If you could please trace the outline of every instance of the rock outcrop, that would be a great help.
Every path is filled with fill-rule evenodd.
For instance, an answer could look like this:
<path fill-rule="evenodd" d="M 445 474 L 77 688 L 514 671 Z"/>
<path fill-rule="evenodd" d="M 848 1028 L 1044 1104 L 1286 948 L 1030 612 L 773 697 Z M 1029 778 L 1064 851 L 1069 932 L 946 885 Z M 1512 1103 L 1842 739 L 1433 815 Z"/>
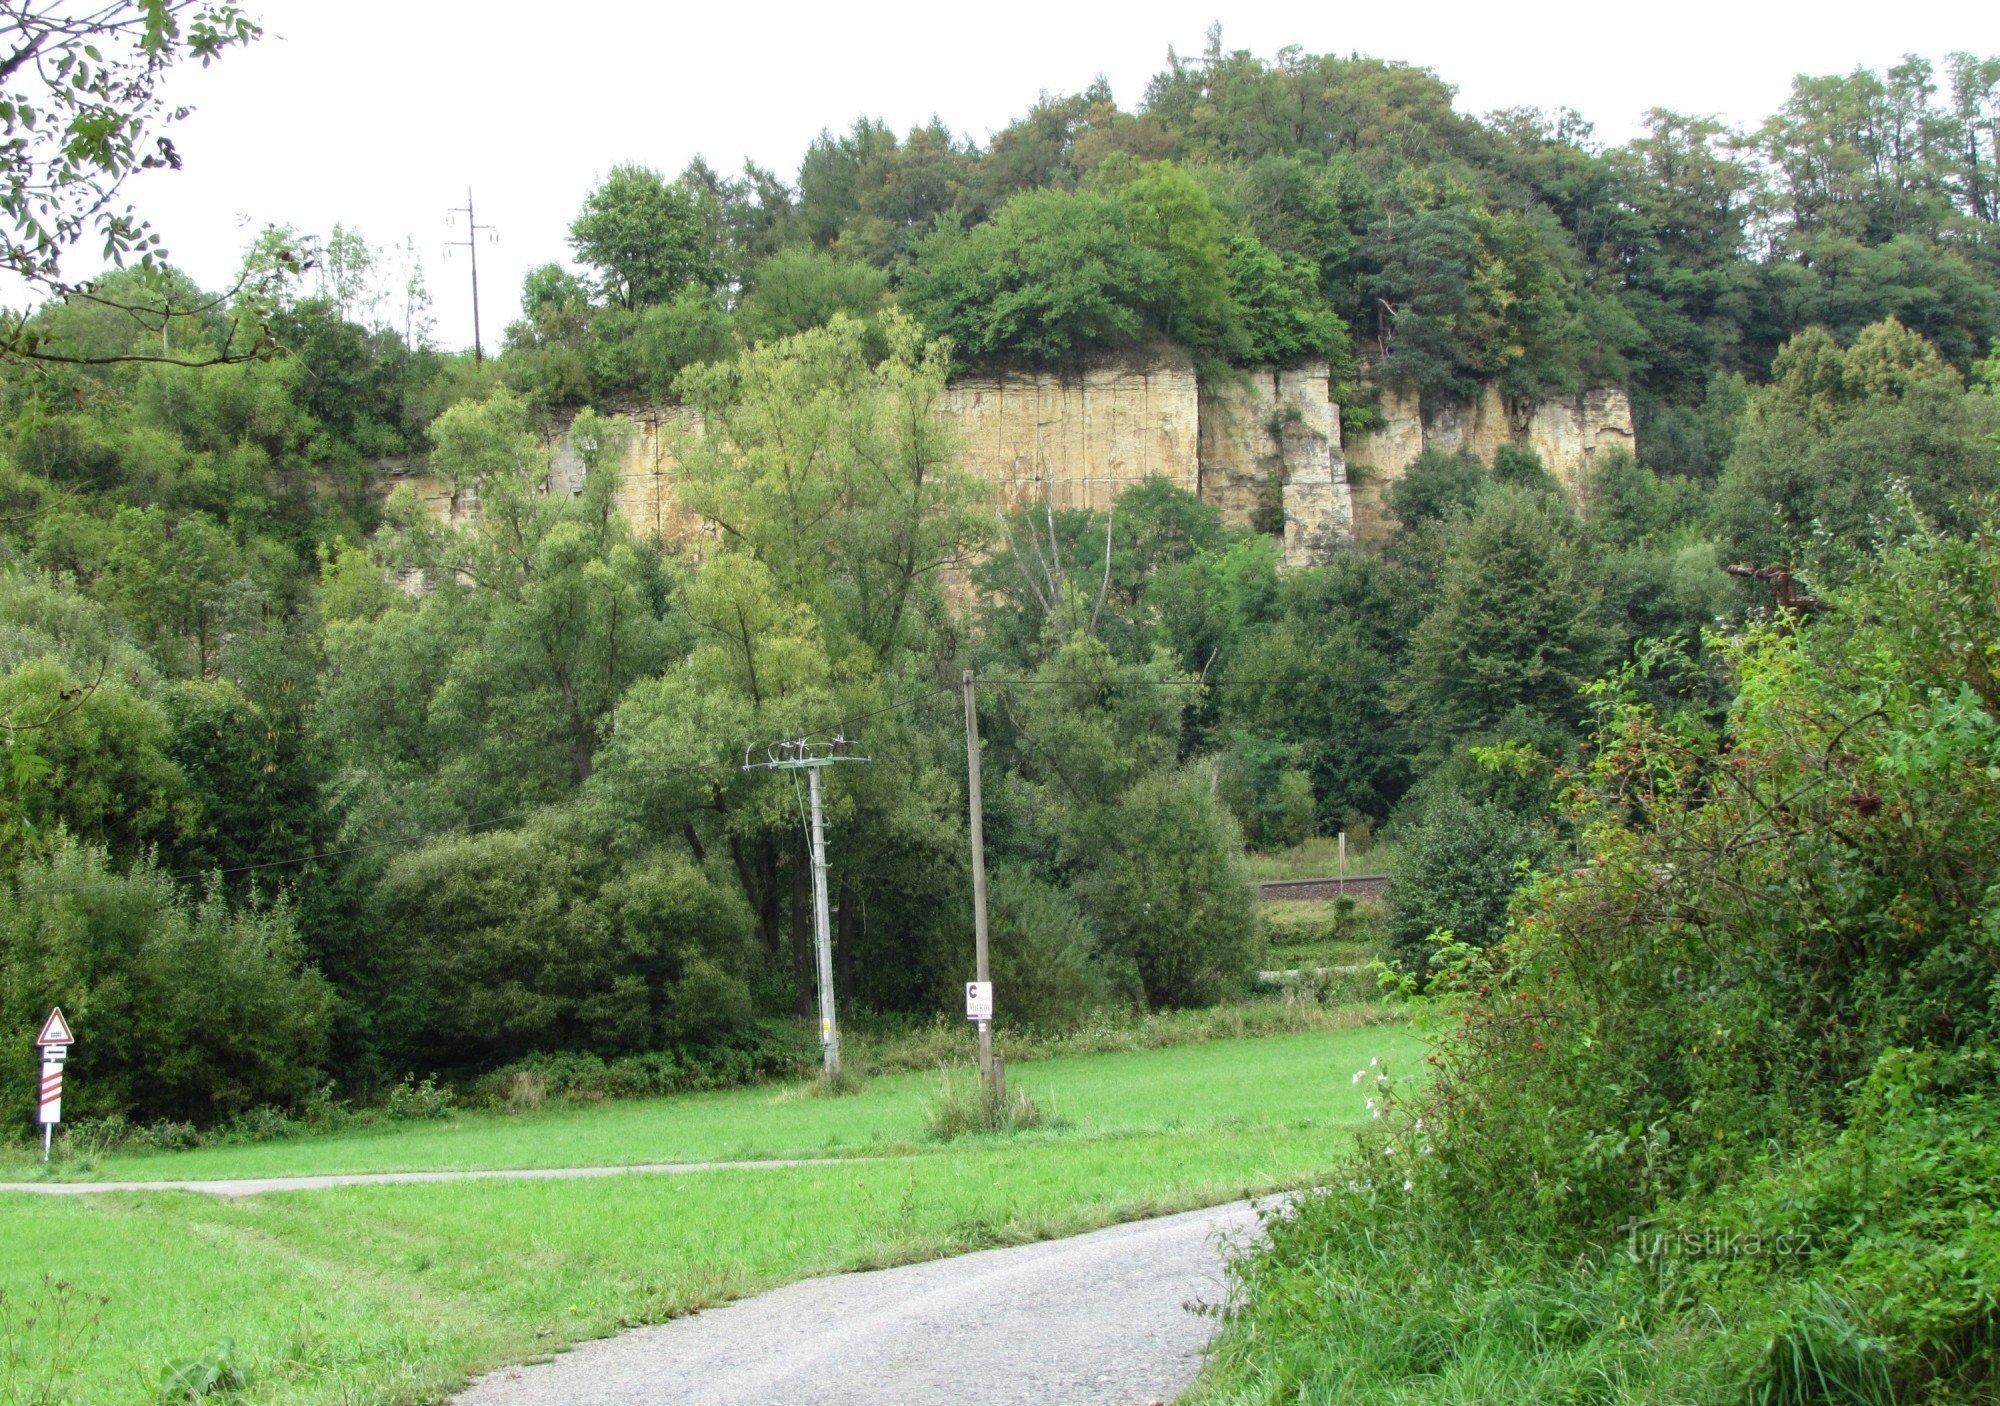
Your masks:
<path fill-rule="evenodd" d="M 1124 489 L 1159 476 L 1217 506 L 1225 522 L 1281 535 L 1286 566 L 1313 566 L 1346 544 L 1385 538 L 1384 493 L 1426 448 L 1468 449 L 1489 464 L 1502 443 L 1530 446 L 1578 500 L 1592 464 L 1609 448 L 1634 446 L 1629 398 L 1616 387 L 1510 405 L 1491 389 L 1471 401 L 1423 410 L 1414 395 L 1383 389 L 1377 428 L 1344 441 L 1326 364 L 1233 372 L 1204 384 L 1184 352 L 1162 350 L 1066 372 L 1014 372 L 962 377 L 948 385 L 943 405 L 960 430 L 960 464 L 994 484 L 1002 510 L 1048 501 L 1060 508 L 1108 509 Z M 671 445 L 677 428 L 700 433 L 699 417 L 679 407 L 624 407 L 636 430 L 620 469 L 616 502 L 640 534 L 678 546 L 694 545 L 709 534 L 680 504 Z M 460 522 L 478 506 L 413 465 L 400 465 L 388 481 L 411 483 L 440 518 Z M 565 433 L 550 442 L 550 491 L 580 492 L 583 466 Z"/>
<path fill-rule="evenodd" d="M 1339 406 L 1333 402 L 1327 365 L 1319 363 L 1288 370 L 1253 369 L 1203 388 L 1200 403 L 1200 497 L 1218 507 L 1226 524 L 1282 533 L 1284 562 L 1294 567 L 1315 565 L 1352 539 L 1352 509 L 1340 436 Z"/>
<path fill-rule="evenodd" d="M 1354 535 L 1361 541 L 1380 541 L 1394 526 L 1385 519 L 1383 503 L 1388 489 L 1425 449 L 1468 450 L 1489 465 L 1500 445 L 1512 443 L 1533 449 L 1575 502 L 1582 502 L 1589 473 L 1600 454 L 1615 446 L 1634 451 L 1636 443 L 1629 397 L 1623 389 L 1610 387 L 1511 405 L 1489 386 L 1475 399 L 1422 409 L 1416 394 L 1385 388 L 1380 393 L 1378 427 L 1352 438 L 1346 451 L 1353 468 Z"/>
<path fill-rule="evenodd" d="M 958 378 L 949 383 L 944 403 L 960 432 L 960 465 L 995 484 L 1003 509 L 1051 499 L 1056 507 L 1107 510 L 1123 490 L 1156 475 L 1192 493 L 1200 487 L 1199 385 L 1192 362 L 1179 352 L 1139 361 L 1118 359 L 1075 372 L 1009 373 Z"/>

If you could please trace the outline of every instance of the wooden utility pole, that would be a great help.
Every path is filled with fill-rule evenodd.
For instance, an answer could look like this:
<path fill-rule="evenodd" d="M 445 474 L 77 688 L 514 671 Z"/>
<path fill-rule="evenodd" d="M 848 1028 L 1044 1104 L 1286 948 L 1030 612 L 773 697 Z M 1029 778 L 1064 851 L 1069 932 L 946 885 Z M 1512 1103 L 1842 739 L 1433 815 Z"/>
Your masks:
<path fill-rule="evenodd" d="M 465 247 L 469 249 L 474 333 L 475 364 L 483 364 L 483 346 L 481 336 L 476 252 L 480 234 L 487 233 L 490 241 L 498 239 L 494 227 L 477 223 L 474 208 L 472 190 L 468 186 L 467 203 L 464 207 L 455 207 L 450 211 L 451 223 L 455 226 L 457 214 L 464 213 L 467 223 L 467 234 L 465 240 L 447 241 L 447 247 Z"/>
<path fill-rule="evenodd" d="M 988 917 L 983 835 L 983 807 L 980 748 L 974 672 L 968 668 L 962 675 L 968 757 L 968 790 L 975 938 L 975 979 L 982 984 L 990 982 Z M 991 1019 L 978 1020 L 979 1063 L 982 1079 L 995 1097 L 1003 1092 L 993 1056 Z"/>

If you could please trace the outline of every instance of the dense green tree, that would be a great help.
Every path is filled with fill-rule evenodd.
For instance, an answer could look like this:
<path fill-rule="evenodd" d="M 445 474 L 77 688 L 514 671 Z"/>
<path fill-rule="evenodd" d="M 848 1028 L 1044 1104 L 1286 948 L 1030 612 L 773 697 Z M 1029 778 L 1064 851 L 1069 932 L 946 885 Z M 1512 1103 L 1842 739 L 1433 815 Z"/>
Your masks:
<path fill-rule="evenodd" d="M 181 682 L 166 690 L 160 706 L 170 730 L 162 751 L 180 774 L 184 815 L 170 850 L 175 868 L 185 872 L 225 871 L 235 892 L 245 890 L 257 865 L 286 863 L 324 847 L 324 815 L 317 790 L 322 778 L 307 749 L 307 739 L 295 720 L 257 705 L 232 681 Z"/>
<path fill-rule="evenodd" d="M 1825 331 L 1808 331 L 1788 343 L 1773 366 L 1773 383 L 1756 395 L 1716 494 L 1714 513 L 1719 536 L 1736 557 L 1766 566 L 1828 555 L 1815 542 L 1831 543 L 1840 551 L 1892 539 L 1913 527 L 1899 499 L 1904 495 L 1922 518 L 1939 524 L 1963 524 L 1976 501 L 2000 476 L 2000 454 L 1991 438 L 1997 422 L 1990 398 L 1966 395 L 1961 379 L 1922 339 L 1892 320 L 1867 329 L 1846 350 Z"/>
<path fill-rule="evenodd" d="M 1253 237 L 1238 234 L 1231 239 L 1228 256 L 1229 290 L 1237 309 L 1238 335 L 1230 349 L 1250 364 L 1284 366 L 1317 359 L 1325 359 L 1339 381 L 1351 371 L 1351 350 L 1346 328 L 1320 296 L 1316 269 L 1304 259 L 1283 259 Z"/>
<path fill-rule="evenodd" d="M 160 509 L 123 508 L 114 519 L 105 590 L 153 648 L 162 665 L 172 673 L 208 678 L 214 669 L 230 618 L 255 609 L 260 600 L 235 542 L 204 513 L 194 512 L 171 521 Z"/>
<path fill-rule="evenodd" d="M 669 182 L 656 171 L 637 165 L 615 166 L 589 196 L 570 228 L 570 241 L 579 261 L 598 270 L 602 295 L 629 310 L 670 300 L 684 288 L 712 289 L 722 280 L 721 250 L 715 246 L 715 229 L 697 194 L 681 182 Z"/>
<path fill-rule="evenodd" d="M 1157 257 L 1166 274 L 1156 313 L 1161 331 L 1188 346 L 1227 353 L 1243 347 L 1244 337 L 1230 293 L 1230 231 L 1228 221 L 1198 180 L 1171 161 L 1136 166 L 1123 161 L 1100 170 L 1099 188 L 1114 190 L 1127 210 L 1130 235 L 1135 244 Z"/>
<path fill-rule="evenodd" d="M 1223 718 L 1248 736 L 1286 745 L 1288 763 L 1307 777 L 1321 827 L 1337 831 L 1350 814 L 1384 819 L 1408 780 L 1402 729 L 1393 704 L 1394 660 L 1372 646 L 1354 623 L 1294 608 L 1269 629 L 1256 635 L 1245 647 L 1236 668 L 1254 684 L 1222 690 Z M 1266 779 L 1273 787 L 1282 779 L 1276 772 Z"/>
<path fill-rule="evenodd" d="M 1622 450 L 1600 454 L 1584 487 L 1584 504 L 1592 534 L 1622 549 L 1660 542 L 1700 523 L 1708 507 L 1701 487 L 1683 478 L 1663 476 Z"/>
<path fill-rule="evenodd" d="M 748 352 L 736 361 L 690 372 L 682 388 L 705 415 L 705 431 L 680 445 L 683 501 L 769 570 L 781 594 L 816 609 L 825 627 L 846 633 L 834 651 L 854 643 L 885 664 L 935 612 L 938 572 L 962 565 L 984 537 L 983 484 L 952 465 L 953 435 L 940 415 L 948 353 L 904 317 L 889 315 L 881 326 L 891 354 L 878 364 L 870 360 L 868 329 L 842 314 L 828 325 Z"/>
<path fill-rule="evenodd" d="M 557 811 L 524 830 L 454 838 L 396 858 L 378 892 L 382 923 L 410 938 L 397 960 L 399 1039 L 406 1054 L 446 1068 L 487 1068 L 538 1051 L 580 1050 L 608 1056 L 703 1043 L 747 1022 L 754 1011 L 746 974 L 751 956 L 749 913 L 732 885 L 714 883 L 698 864 L 668 850 L 617 860 L 587 824 Z"/>
<path fill-rule="evenodd" d="M 746 342 L 771 341 L 826 324 L 837 312 L 864 321 L 878 314 L 888 282 L 886 274 L 865 264 L 842 261 L 811 249 L 792 249 L 779 252 L 758 265 L 740 309 L 740 322 Z"/>
<path fill-rule="evenodd" d="M 673 651 L 668 580 L 656 553 L 639 544 L 611 505 L 624 422 L 580 415 L 570 434 L 584 461 L 583 492 L 575 498 L 545 493 L 546 457 L 518 399 L 501 391 L 485 402 L 468 402 L 441 416 L 432 430 L 434 471 L 481 504 L 481 514 L 465 528 L 439 527 L 414 501 L 391 502 L 391 517 L 401 524 L 404 559 L 433 574 L 435 589 L 409 607 L 328 623 L 325 642 L 332 667 L 319 704 L 319 723 L 346 772 L 341 788 L 378 821 L 402 812 L 430 826 L 450 818 L 479 821 L 521 804 L 556 799 L 589 777 L 609 714 L 632 681 L 655 672 Z"/>
<path fill-rule="evenodd" d="M 1531 866 L 1548 853 L 1548 841 L 1529 821 L 1503 805 L 1447 793 L 1399 831 L 1390 875 L 1397 896 L 1390 919 L 1390 936 L 1397 961 L 1412 971 L 1423 971 L 1430 956 L 1433 935 L 1447 932 L 1459 942 L 1488 947 L 1504 934 L 1510 896 L 1527 876 Z"/>
<path fill-rule="evenodd" d="M 656 396 L 664 397 L 672 390 L 681 371 L 688 367 L 729 358 L 737 349 L 736 332 L 728 315 L 708 292 L 689 288 L 676 295 L 672 300 L 643 309 L 631 337 L 631 352 L 638 369 L 625 375 Z"/>
<path fill-rule="evenodd" d="M 172 840 L 180 826 L 192 819 L 184 779 L 168 753 L 170 729 L 159 708 L 124 679 L 113 679 L 97 671 L 79 677 L 54 658 L 45 657 L 23 663 L 0 679 L 0 717 L 10 730 L 26 729 L 17 744 L 21 754 L 0 777 L 5 793 L 5 825 L 0 830 L 0 860 L 16 862 L 59 829 L 81 840 L 114 849 L 122 859 L 134 856 L 147 845 Z"/>
<path fill-rule="evenodd" d="M 1467 450 L 1449 451 L 1430 447 L 1419 454 L 1389 487 L 1385 496 L 1387 507 L 1405 532 L 1452 519 L 1471 511 L 1492 479 L 1477 457 Z"/>
<path fill-rule="evenodd" d="M 1079 826 L 1070 839 L 1080 871 L 1076 883 L 1079 898 L 1110 955 L 1135 970 L 1147 1002 L 1157 1008 L 1209 1004 L 1241 987 L 1258 946 L 1258 919 L 1248 875 L 1240 860 L 1241 838 L 1234 819 L 1215 794 L 1212 778 L 1203 772 L 1156 771 L 1139 779 L 1109 809 L 1092 815 L 1088 827 Z"/>
<path fill-rule="evenodd" d="M 1073 896 L 1018 864 L 998 865 L 989 879 L 989 923 L 991 930 L 992 972 L 1005 1009 L 996 1009 L 996 1018 L 1009 1028 L 1055 1030 L 1072 1026 L 1087 1014 L 1123 996 L 1129 998 L 1132 970 L 1127 966 L 1123 983 L 1112 975 L 1091 928 Z"/>
<path fill-rule="evenodd" d="M 1494 489 L 1450 531 L 1440 563 L 1435 606 L 1411 634 L 1405 697 L 1420 739 L 1433 747 L 1491 726 L 1518 705 L 1552 720 L 1576 721 L 1582 713 L 1577 691 L 1609 662 L 1613 639 L 1594 572 L 1577 527 L 1561 506 L 1515 489 Z"/>
<path fill-rule="evenodd" d="M 947 221 L 917 247 L 913 264 L 901 288 L 901 302 L 933 334 L 949 338 L 959 355 L 969 358 L 1018 356 L 1038 365 L 1061 362 L 1087 351 L 1133 344 L 1147 334 L 1150 317 L 1170 295 L 1172 271 L 1156 253 L 1134 241 L 1127 205 L 1109 196 L 1036 191 L 1011 199 L 992 220 L 967 231 Z"/>

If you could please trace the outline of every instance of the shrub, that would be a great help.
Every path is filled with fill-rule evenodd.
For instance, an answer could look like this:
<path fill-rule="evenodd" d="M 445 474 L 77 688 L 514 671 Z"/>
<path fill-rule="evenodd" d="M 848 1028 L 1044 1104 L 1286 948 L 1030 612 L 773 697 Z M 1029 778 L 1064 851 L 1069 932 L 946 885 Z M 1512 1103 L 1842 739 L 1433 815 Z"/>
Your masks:
<path fill-rule="evenodd" d="M 1141 778 L 1089 828 L 1089 865 L 1075 885 L 1108 953 L 1133 967 L 1147 1002 L 1156 1008 L 1209 1004 L 1243 985 L 1255 959 L 1260 933 L 1251 882 L 1242 862 L 1240 832 L 1204 776 L 1184 771 L 1162 771 Z"/>
<path fill-rule="evenodd" d="M 1502 935 L 1511 897 L 1549 848 L 1546 837 L 1514 812 L 1492 801 L 1470 801 L 1449 793 L 1432 803 L 1418 820 L 1403 829 L 1390 866 L 1389 936 L 1395 959 L 1408 971 L 1422 970 L 1433 933 L 1449 932 L 1462 943 L 1487 947 Z"/>
<path fill-rule="evenodd" d="M 420 1083 L 414 1081 L 414 1075 L 406 1075 L 404 1080 L 390 1090 L 384 1109 L 385 1116 L 392 1121 L 414 1121 L 439 1119 L 448 1116 L 455 1100 L 451 1089 L 439 1087 L 435 1075 L 426 1076 Z"/>
<path fill-rule="evenodd" d="M 993 976 L 996 988 L 996 1019 L 1008 1028 L 1051 1030 L 1076 1024 L 1093 1009 L 1114 1002 L 1114 984 L 1095 951 L 1095 939 L 1074 898 L 1016 864 L 996 867 L 989 887 L 989 917 Z"/>
<path fill-rule="evenodd" d="M 749 963 L 749 913 L 738 891 L 686 858 L 664 851 L 613 865 L 603 837 L 559 815 L 517 832 L 495 832 L 447 840 L 398 856 L 377 891 L 381 917 L 388 928 L 408 936 L 400 1022 L 409 1058 L 419 1051 L 446 1069 L 490 1069 L 539 1051 L 574 1050 L 608 1058 L 671 1046 L 721 1045 L 753 1019 L 752 1001 L 742 973 Z"/>
<path fill-rule="evenodd" d="M 102 850 L 58 834 L 45 857 L 23 866 L 19 888 L 0 894 L 0 1027 L 24 1049 L 51 1005 L 62 1004 L 79 1038 L 67 1069 L 66 1110 L 73 1117 L 126 1116 L 214 1124 L 264 1105 L 295 1108 L 319 1085 L 333 998 L 328 983 L 305 962 L 287 904 L 232 906 L 216 887 L 197 898 L 146 863 L 120 873 Z M 19 1060 L 0 1073 L 0 1092 L 26 1109 L 34 1070 Z"/>

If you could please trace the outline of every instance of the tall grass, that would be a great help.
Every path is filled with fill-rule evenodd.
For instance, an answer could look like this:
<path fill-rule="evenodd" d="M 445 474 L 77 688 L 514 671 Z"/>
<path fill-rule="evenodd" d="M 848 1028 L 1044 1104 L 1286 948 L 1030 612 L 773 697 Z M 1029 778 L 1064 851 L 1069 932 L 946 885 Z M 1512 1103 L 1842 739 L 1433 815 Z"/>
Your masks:
<path fill-rule="evenodd" d="M 953 1065 L 942 1070 L 938 1087 L 925 1112 L 925 1132 L 932 1141 L 946 1142 L 972 1133 L 1012 1133 L 1047 1127 L 1062 1127 L 1067 1125 L 1044 1109 L 1025 1089 L 999 1090 L 981 1078 L 977 1070 Z"/>
<path fill-rule="evenodd" d="M 1295 991 L 1270 998 L 1190 1010 L 1139 1012 L 1113 1008 L 1097 1011 L 1074 1027 L 1050 1032 L 1001 1029 L 995 1035 L 995 1051 L 1012 1064 L 1091 1054 L 1130 1052 L 1223 1040 L 1347 1030 L 1399 1022 L 1400 1014 L 1380 1002 L 1324 1003 Z M 968 1022 L 942 1017 L 929 1021 L 852 1026 L 844 1037 L 843 1054 L 861 1073 L 878 1074 L 931 1070 L 965 1060 L 973 1040 Z"/>

